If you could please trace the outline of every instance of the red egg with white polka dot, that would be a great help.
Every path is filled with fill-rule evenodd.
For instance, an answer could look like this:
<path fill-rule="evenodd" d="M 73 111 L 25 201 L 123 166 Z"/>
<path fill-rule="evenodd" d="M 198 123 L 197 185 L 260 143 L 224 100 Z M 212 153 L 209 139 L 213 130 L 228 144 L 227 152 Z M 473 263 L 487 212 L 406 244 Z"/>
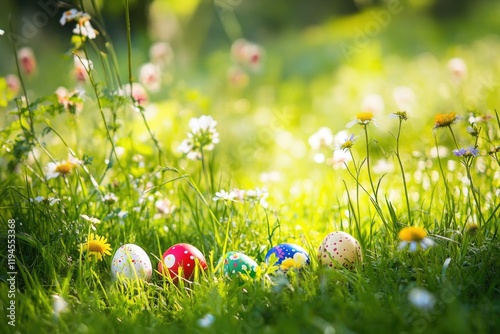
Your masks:
<path fill-rule="evenodd" d="M 199 269 L 205 270 L 207 267 L 206 259 L 199 249 L 192 245 L 184 243 L 180 243 L 172 246 L 164 252 L 162 260 L 158 265 L 158 271 L 164 275 L 168 274 L 175 283 L 179 277 L 184 279 L 191 280 L 198 262 Z"/>
<path fill-rule="evenodd" d="M 352 270 L 357 262 L 362 262 L 363 257 L 362 256 L 361 247 L 358 241 L 351 235 L 345 232 L 339 231 L 328 234 L 319 247 L 318 256 L 319 261 L 324 265 L 331 267 L 336 267 L 341 266 Z"/>

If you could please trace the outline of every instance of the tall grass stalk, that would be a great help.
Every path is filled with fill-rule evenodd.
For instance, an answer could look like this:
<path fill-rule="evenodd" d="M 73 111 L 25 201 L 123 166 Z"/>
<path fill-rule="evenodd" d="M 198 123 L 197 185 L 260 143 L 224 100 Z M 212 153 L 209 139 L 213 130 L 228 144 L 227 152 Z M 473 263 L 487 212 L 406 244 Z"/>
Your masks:
<path fill-rule="evenodd" d="M 395 136 L 396 144 L 396 150 L 395 154 L 400 168 L 402 179 L 403 187 L 405 195 L 405 199 L 407 210 L 409 224 L 413 226 L 413 222 L 410 204 L 406 178 L 404 169 L 400 153 L 400 138 L 403 120 L 406 120 L 406 112 L 400 114 L 396 114 L 398 117 L 399 121 L 397 135 Z"/>
<path fill-rule="evenodd" d="M 469 182 L 469 189 L 472 194 L 474 201 L 476 212 L 479 218 L 479 225 L 482 226 L 485 221 L 482 211 L 480 199 L 480 194 L 479 189 L 475 188 L 472 176 L 471 169 L 474 161 L 474 157 L 475 156 L 471 155 L 463 156 L 462 157 L 462 164 L 465 166 L 467 178 Z M 460 147 L 456 138 L 453 130 L 451 126 L 448 127 L 454 142 L 457 150 L 460 150 Z M 477 133 L 475 136 L 475 142 L 473 146 L 475 148 L 477 148 L 478 137 L 481 129 L 477 129 Z"/>
<path fill-rule="evenodd" d="M 354 174 L 350 169 L 347 163 L 344 164 L 348 172 L 354 180 L 356 184 L 355 204 L 353 204 L 350 195 L 349 190 L 347 186 L 347 183 L 343 180 L 346 193 L 348 197 L 348 203 L 349 209 L 354 219 L 357 232 L 360 237 L 362 235 L 361 230 L 361 216 L 360 209 L 359 190 L 361 186 L 359 179 L 362 164 L 358 167 L 354 156 L 352 150 L 349 149 L 350 156 L 351 156 L 354 169 Z"/>
<path fill-rule="evenodd" d="M 129 8 L 129 0 L 125 0 L 126 29 L 127 43 L 127 53 L 128 75 L 128 80 L 130 87 L 130 97 L 132 101 L 136 102 L 133 95 L 132 55 L 131 27 Z M 152 140 L 158 151 L 158 163 L 160 166 L 163 164 L 163 160 L 162 156 L 163 154 L 163 150 L 158 140 L 152 131 L 146 118 L 144 113 L 144 109 L 142 106 L 138 106 L 144 125 L 145 125 L 149 135 Z"/>
<path fill-rule="evenodd" d="M 450 187 L 449 188 L 447 177 L 444 171 L 439 151 L 439 147 L 436 132 L 434 129 L 433 134 L 438 164 L 442 180 L 443 178 L 443 183 L 445 187 L 446 203 L 447 209 L 446 215 L 452 219 L 455 228 L 457 226 L 455 216 L 455 204 Z"/>
<path fill-rule="evenodd" d="M 377 188 L 375 188 L 371 172 L 370 159 L 370 150 L 369 146 L 370 142 L 369 143 L 368 128 L 367 130 L 368 124 L 360 124 L 363 128 L 365 140 L 366 150 L 366 166 L 368 174 L 369 181 L 372 189 L 374 202 L 375 201 L 378 205 L 378 193 L 379 185 L 377 185 Z"/>

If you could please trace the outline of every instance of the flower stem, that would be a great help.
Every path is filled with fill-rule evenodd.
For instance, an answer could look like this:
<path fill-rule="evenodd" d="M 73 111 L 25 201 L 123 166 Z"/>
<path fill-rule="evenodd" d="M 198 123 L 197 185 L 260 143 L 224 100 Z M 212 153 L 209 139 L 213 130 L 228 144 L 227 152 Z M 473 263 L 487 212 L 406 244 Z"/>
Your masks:
<path fill-rule="evenodd" d="M 408 218 L 410 225 L 412 225 L 412 221 L 411 210 L 410 206 L 408 193 L 406 179 L 404 170 L 400 155 L 399 146 L 399 142 L 402 125 L 402 119 L 400 119 L 399 122 L 398 132 L 396 138 L 396 155 L 401 171 L 402 176 L 405 195 L 407 210 L 408 214 Z"/>
<path fill-rule="evenodd" d="M 131 44 L 131 27 L 129 9 L 129 0 L 125 0 L 126 27 L 127 37 L 127 47 L 128 69 L 128 79 L 130 87 L 130 95 L 131 99 L 135 102 L 133 95 L 132 68 L 131 57 L 132 59 Z M 162 166 L 162 156 L 163 150 L 160 145 L 159 141 L 153 133 L 150 127 L 144 114 L 143 108 L 140 108 L 140 112 L 141 116 L 149 134 L 155 145 L 158 150 L 158 163 Z"/>
<path fill-rule="evenodd" d="M 356 207 L 357 215 L 356 213 L 357 218 L 355 219 L 357 224 L 358 224 L 358 219 L 360 219 L 360 215 L 359 196 L 359 185 L 360 185 L 359 181 L 359 177 L 360 171 L 356 165 L 354 156 L 351 150 L 349 150 L 352 160 L 356 174 L 355 178 L 356 184 Z"/>
<path fill-rule="evenodd" d="M 469 181 L 470 190 L 472 194 L 480 220 L 479 221 L 480 225 L 484 222 L 484 218 L 481 211 L 480 199 L 479 199 L 475 189 L 472 177 L 471 171 L 471 167 L 473 160 L 473 156 L 468 156 L 470 157 L 463 157 L 463 163 L 466 169 L 467 177 Z M 451 126 L 447 127 L 449 128 L 451 135 L 458 150 L 460 148 L 457 141 Z M 476 141 L 474 146 L 477 146 L 477 138 L 479 137 L 476 137 Z"/>
<path fill-rule="evenodd" d="M 457 141 L 451 126 L 448 126 L 449 129 L 454 142 L 457 149 L 459 149 L 460 148 Z"/>
<path fill-rule="evenodd" d="M 370 183 L 373 193 L 375 202 L 378 203 L 377 194 L 377 192 L 374 186 L 370 167 L 370 157 L 369 144 L 369 140 L 367 126 L 363 124 L 364 134 L 365 132 L 366 150 L 366 158 L 368 175 Z"/>
<path fill-rule="evenodd" d="M 436 133 L 434 130 L 433 133 L 438 163 L 441 174 L 445 187 L 445 189 L 447 201 L 448 211 L 451 215 L 454 211 L 454 206 L 453 201 L 451 197 L 451 194 L 449 186 L 444 171 L 439 153 L 439 149 L 438 144 Z M 452 215 L 453 217 L 453 221 L 454 219 L 454 215 Z"/>
<path fill-rule="evenodd" d="M 202 147 L 201 152 L 201 158 L 203 174 L 206 182 L 209 194 L 213 194 L 213 189 L 210 177 L 209 176 L 207 164 L 204 152 Z"/>

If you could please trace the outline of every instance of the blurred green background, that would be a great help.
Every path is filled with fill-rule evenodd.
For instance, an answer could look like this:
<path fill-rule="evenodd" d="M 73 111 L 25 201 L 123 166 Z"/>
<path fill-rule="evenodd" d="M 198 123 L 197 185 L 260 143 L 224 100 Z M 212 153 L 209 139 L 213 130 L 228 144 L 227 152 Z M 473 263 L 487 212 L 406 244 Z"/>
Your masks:
<path fill-rule="evenodd" d="M 176 66 L 187 71 L 207 59 L 207 55 L 218 50 L 227 50 L 236 38 L 243 37 L 266 47 L 283 43 L 288 46 L 281 55 L 283 63 L 281 74 L 286 75 L 291 73 L 314 77 L 318 71 L 330 70 L 345 61 L 338 43 L 354 39 L 360 30 L 374 28 L 375 34 L 369 38 L 380 41 L 383 54 L 396 53 L 409 56 L 428 51 L 438 55 L 446 51 L 450 46 L 470 42 L 485 35 L 500 31 L 499 2 L 492 0 L 412 0 L 339 0 L 335 1 L 321 0 L 306 1 L 292 0 L 279 0 L 271 2 L 260 0 L 148 0 L 144 1 L 130 0 L 130 7 L 134 53 L 134 64 L 139 65 L 146 59 L 149 45 L 155 41 L 162 40 L 171 43 L 178 57 Z M 19 45 L 33 46 L 42 65 L 45 61 L 54 64 L 54 55 L 69 51 L 68 41 L 71 35 L 71 25 L 60 27 L 59 20 L 64 9 L 83 6 L 93 16 L 92 1 L 101 9 L 105 27 L 119 51 L 123 49 L 125 41 L 125 24 L 124 1 L 87 0 L 67 2 L 52 0 L 3 0 L 0 15 L 0 28 L 9 32 L 11 25 Z M 0 76 L 13 71 L 12 49 L 5 38 L 0 43 Z M 386 10 L 398 5 L 401 11 L 389 17 L 388 24 L 381 22 L 378 28 L 364 25 L 373 17 L 369 13 Z M 313 65 L 306 54 L 298 58 L 305 51 L 318 53 Z M 53 88 L 49 77 L 42 80 L 49 91 Z M 306 44 L 296 42 L 305 34 Z M 286 63 L 293 57 L 293 63 Z"/>
<path fill-rule="evenodd" d="M 495 74 L 500 67 L 497 56 L 500 49 L 500 1 L 488 0 L 467 1 L 397 0 L 378 1 L 362 0 L 314 1 L 280 0 L 276 1 L 250 0 L 130 0 L 132 47 L 132 74 L 137 81 L 139 67 L 149 61 L 149 48 L 153 42 L 162 41 L 170 43 L 175 56 L 170 69 L 172 80 L 150 96 L 160 112 L 151 119 L 166 146 L 173 151 L 184 134 L 185 117 L 213 114 L 225 130 L 221 135 L 233 170 L 251 163 L 255 172 L 283 167 L 288 159 L 272 144 L 279 136 L 291 146 L 287 154 L 295 158 L 304 158 L 305 147 L 286 141 L 293 135 L 303 142 L 321 126 L 330 126 L 334 132 L 341 130 L 360 109 L 361 102 L 366 95 L 376 93 L 385 98 L 387 114 L 397 109 L 391 98 L 394 87 L 405 85 L 414 90 L 418 103 L 411 117 L 415 135 L 421 136 L 421 128 L 432 129 L 434 113 L 454 110 L 462 114 L 470 107 L 457 98 L 447 70 L 447 60 L 459 56 L 468 64 L 470 76 L 461 89 L 463 97 L 473 101 L 476 110 L 487 110 L 495 100 L 497 83 L 486 74 Z M 52 0 L 4 1 L 0 17 L 0 28 L 12 33 L 19 46 L 29 46 L 34 49 L 39 66 L 38 75 L 25 79 L 30 95 L 36 97 L 53 93 L 58 86 L 74 87 L 75 83 L 72 72 L 71 39 L 73 24 L 60 25 L 59 20 L 63 11 L 73 7 L 82 8 L 92 15 L 95 28 L 109 33 L 118 55 L 119 69 L 122 78 L 128 78 L 124 1 L 87 0 L 68 2 Z M 241 90 L 235 89 L 227 78 L 231 64 L 230 47 L 237 38 L 244 38 L 262 46 L 264 53 L 261 70 L 249 73 L 249 84 Z M 7 38 L 0 38 L 0 77 L 15 72 L 13 49 Z M 104 39 L 99 37 L 95 41 L 102 51 Z M 409 149 L 422 149 L 420 141 Z M 378 138 L 381 144 L 393 138 Z M 237 149 L 230 146 L 239 142 Z M 270 161 L 269 156 L 274 156 L 276 161 Z M 98 62 L 95 54 L 90 58 Z"/>

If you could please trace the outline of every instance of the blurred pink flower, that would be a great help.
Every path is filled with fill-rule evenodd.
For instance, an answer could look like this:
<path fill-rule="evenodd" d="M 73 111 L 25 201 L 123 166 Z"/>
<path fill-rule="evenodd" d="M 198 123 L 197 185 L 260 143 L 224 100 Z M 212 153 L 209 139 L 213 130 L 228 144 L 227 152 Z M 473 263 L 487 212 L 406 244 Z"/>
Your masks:
<path fill-rule="evenodd" d="M 93 62 L 90 60 L 74 55 L 74 74 L 77 81 L 83 83 L 88 79 L 88 72 L 92 70 L 93 68 Z"/>
<path fill-rule="evenodd" d="M 165 198 L 161 199 L 158 199 L 155 203 L 155 207 L 158 213 L 154 216 L 158 217 L 168 215 L 172 213 L 175 209 L 176 208 L 171 201 Z"/>
<path fill-rule="evenodd" d="M 33 50 L 29 47 L 24 47 L 18 50 L 18 58 L 20 65 L 21 68 L 25 74 L 29 76 L 30 75 L 34 74 L 37 68 L 37 64 Z"/>
<path fill-rule="evenodd" d="M 258 69 L 261 63 L 263 51 L 261 47 L 254 43 L 249 42 L 244 39 L 238 39 L 232 44 L 231 49 L 231 54 L 233 58 L 236 62 L 249 67 L 252 69 Z"/>
<path fill-rule="evenodd" d="M 232 66 L 228 71 L 228 79 L 232 87 L 239 88 L 243 88 L 247 86 L 249 81 L 249 78 L 246 72 L 241 69 L 241 68 L 237 66 Z"/>
<path fill-rule="evenodd" d="M 453 58 L 449 60 L 448 64 L 448 68 L 454 80 L 458 82 L 462 80 L 466 77 L 467 73 L 467 66 L 464 61 L 460 58 Z"/>
<path fill-rule="evenodd" d="M 20 83 L 19 78 L 14 74 L 10 74 L 5 77 L 5 78 L 7 85 L 10 90 L 13 94 L 13 95 L 17 95 L 19 92 L 21 86 Z"/>
<path fill-rule="evenodd" d="M 81 93 L 77 90 L 70 92 L 64 87 L 61 86 L 57 88 L 55 92 L 58 98 L 58 101 L 66 110 L 74 112 L 80 112 L 83 108 L 83 103 L 79 102 L 80 103 L 75 103 L 75 102 L 71 100 L 71 97 L 77 96 Z"/>
<path fill-rule="evenodd" d="M 146 63 L 141 66 L 139 76 L 139 80 L 142 85 L 147 89 L 152 92 L 156 92 L 160 90 L 161 84 L 161 71 L 159 67 L 152 63 Z"/>
<path fill-rule="evenodd" d="M 132 97 L 137 105 L 143 106 L 148 103 L 149 98 L 147 93 L 144 87 L 139 83 L 132 83 L 132 86 L 128 83 L 118 90 L 118 95 L 125 96 L 132 96 Z"/>
<path fill-rule="evenodd" d="M 153 64 L 161 67 L 168 66 L 172 61 L 174 57 L 173 51 L 171 47 L 168 43 L 164 42 L 157 42 L 150 46 L 149 52 L 150 60 Z"/>

